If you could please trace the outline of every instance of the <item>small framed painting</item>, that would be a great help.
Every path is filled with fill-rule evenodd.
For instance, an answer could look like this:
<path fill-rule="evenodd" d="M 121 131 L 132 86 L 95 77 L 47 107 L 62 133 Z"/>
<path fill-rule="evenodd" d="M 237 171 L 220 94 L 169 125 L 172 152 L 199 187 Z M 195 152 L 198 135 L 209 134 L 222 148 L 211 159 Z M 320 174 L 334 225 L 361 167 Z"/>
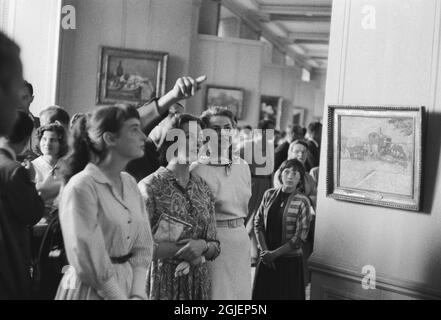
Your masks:
<path fill-rule="evenodd" d="M 165 94 L 165 87 L 167 68 L 168 54 L 164 52 L 135 50 L 130 49 L 107 47 L 100 47 L 98 72 L 97 95 L 96 101 L 97 105 L 108 104 L 123 103 L 136 104 L 140 105 Z"/>
<path fill-rule="evenodd" d="M 214 106 L 224 107 L 232 111 L 235 116 L 239 120 L 243 118 L 243 110 L 244 92 L 244 88 L 230 87 L 221 86 L 213 85 L 207 85 L 206 94 L 206 101 L 205 105 L 207 109 Z"/>

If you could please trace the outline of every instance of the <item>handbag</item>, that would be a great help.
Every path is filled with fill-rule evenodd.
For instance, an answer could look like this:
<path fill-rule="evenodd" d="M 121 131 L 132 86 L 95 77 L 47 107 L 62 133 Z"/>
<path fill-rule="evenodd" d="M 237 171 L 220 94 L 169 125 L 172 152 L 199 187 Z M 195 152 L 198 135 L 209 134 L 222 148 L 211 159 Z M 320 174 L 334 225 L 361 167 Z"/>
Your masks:
<path fill-rule="evenodd" d="M 183 233 L 190 231 L 193 227 L 191 224 L 178 218 L 169 215 L 164 213 L 160 217 L 156 226 L 154 233 L 154 240 L 157 242 L 174 242 L 178 241 Z"/>

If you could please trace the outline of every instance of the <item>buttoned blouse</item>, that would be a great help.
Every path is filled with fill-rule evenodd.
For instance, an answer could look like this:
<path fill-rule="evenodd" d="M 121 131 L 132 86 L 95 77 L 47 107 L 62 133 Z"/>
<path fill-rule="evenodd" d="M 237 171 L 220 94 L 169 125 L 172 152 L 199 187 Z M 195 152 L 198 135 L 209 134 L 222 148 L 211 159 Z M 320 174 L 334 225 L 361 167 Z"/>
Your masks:
<path fill-rule="evenodd" d="M 114 186 L 96 165 L 89 163 L 83 171 L 72 177 L 62 192 L 60 207 L 60 219 L 68 261 L 74 268 L 80 281 L 96 289 L 99 295 L 105 298 L 120 298 L 127 297 L 127 292 L 123 293 L 118 283 L 116 273 L 116 266 L 112 264 L 110 257 L 121 257 L 131 253 L 132 255 L 129 262 L 133 269 L 133 274 L 145 274 L 152 260 L 153 242 L 148 216 L 140 193 L 133 177 L 126 173 L 121 173 L 123 192 L 122 197 L 117 193 Z"/>

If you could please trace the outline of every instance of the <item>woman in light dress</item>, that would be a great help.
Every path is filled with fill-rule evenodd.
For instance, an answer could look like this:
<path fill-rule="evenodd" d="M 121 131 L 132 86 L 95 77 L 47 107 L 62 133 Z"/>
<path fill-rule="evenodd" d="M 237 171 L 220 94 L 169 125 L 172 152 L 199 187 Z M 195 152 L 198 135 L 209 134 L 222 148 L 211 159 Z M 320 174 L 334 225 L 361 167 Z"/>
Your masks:
<path fill-rule="evenodd" d="M 212 129 L 217 135 L 217 139 L 211 139 L 207 146 L 205 157 L 201 157 L 198 162 L 192 168 L 192 173 L 203 179 L 209 186 L 214 196 L 217 230 L 217 234 L 221 247 L 221 253 L 213 262 L 209 262 L 209 269 L 212 283 L 211 298 L 217 300 L 244 300 L 251 299 L 250 240 L 244 225 L 244 221 L 248 212 L 248 202 L 251 196 L 251 176 L 249 167 L 245 161 L 233 155 L 231 136 L 228 132 L 236 127 L 236 120 L 231 111 L 217 106 L 206 111 L 202 114 L 201 119 L 206 128 Z"/>
<path fill-rule="evenodd" d="M 66 252 L 70 266 L 64 269 L 65 274 L 59 286 L 56 299 L 92 300 L 97 299 L 147 299 L 145 290 L 147 270 L 152 258 L 153 242 L 149 221 L 142 198 L 134 178 L 122 171 L 129 161 L 142 156 L 146 138 L 142 131 L 138 113 L 135 108 L 110 106 L 97 109 L 90 117 L 84 116 L 75 122 L 72 133 L 72 149 L 66 160 L 65 179 L 67 183 L 62 192 L 59 213 Z"/>

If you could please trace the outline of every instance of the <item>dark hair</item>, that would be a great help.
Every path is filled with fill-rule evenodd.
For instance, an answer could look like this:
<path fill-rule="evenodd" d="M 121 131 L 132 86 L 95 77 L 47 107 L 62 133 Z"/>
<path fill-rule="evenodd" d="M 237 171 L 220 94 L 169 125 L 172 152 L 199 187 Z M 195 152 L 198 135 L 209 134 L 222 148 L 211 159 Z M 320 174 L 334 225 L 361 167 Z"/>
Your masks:
<path fill-rule="evenodd" d="M 22 111 L 17 111 L 17 117 L 15 122 L 12 128 L 12 130 L 8 137 L 10 143 L 15 144 L 20 143 L 30 138 L 34 129 L 34 125 L 32 120 L 26 112 Z"/>
<path fill-rule="evenodd" d="M 76 121 L 82 117 L 86 116 L 86 114 L 84 113 L 78 112 L 80 113 L 75 113 L 71 118 L 69 124 L 69 128 L 71 131 Z"/>
<path fill-rule="evenodd" d="M 295 171 L 300 173 L 300 180 L 297 186 L 297 190 L 302 193 L 306 192 L 305 191 L 305 176 L 306 174 L 305 169 L 303 165 L 299 160 L 295 159 L 289 159 L 291 160 L 286 160 L 280 165 L 279 170 L 280 170 L 279 181 L 282 185 L 283 184 L 282 179 L 282 174 L 285 169 L 289 169 L 291 168 Z"/>
<path fill-rule="evenodd" d="M 202 121 L 198 118 L 192 115 L 184 113 L 180 114 L 177 114 L 173 119 L 170 125 L 170 129 L 168 130 L 177 129 L 182 129 L 184 125 L 185 124 L 194 121 L 204 129 L 204 125 Z M 175 137 L 174 141 L 167 141 L 165 138 L 163 142 L 158 148 L 159 160 L 160 165 L 165 166 L 168 164 L 167 155 L 167 151 L 170 146 L 177 141 L 177 137 Z"/>
<path fill-rule="evenodd" d="M 68 126 L 70 121 L 70 117 L 66 110 L 59 106 L 53 105 L 55 106 L 50 106 L 40 112 L 40 118 L 45 115 L 47 115 L 49 123 L 53 123 L 57 121 L 64 125 Z"/>
<path fill-rule="evenodd" d="M 5 95 L 2 95 L 0 103 L 0 135 L 5 136 L 9 134 L 14 122 L 16 119 L 16 103 L 15 99 L 11 99 L 7 96 L 10 96 L 12 92 L 13 79 L 16 78 L 20 81 L 22 74 L 22 66 L 19 55 L 20 53 L 20 49 L 17 44 L 0 31 L 0 85 L 1 91 L 5 92 Z"/>
<path fill-rule="evenodd" d="M 10 85 L 11 75 L 17 73 L 22 74 L 22 65 L 19 57 L 20 53 L 20 49 L 19 46 L 2 32 L 0 30 L 0 85 L 8 91 L 10 90 Z"/>
<path fill-rule="evenodd" d="M 205 127 L 209 127 L 210 125 L 210 119 L 214 116 L 224 116 L 229 118 L 233 126 L 233 128 L 236 127 L 237 123 L 237 119 L 233 112 L 227 108 L 218 106 L 213 106 L 208 109 L 204 111 L 200 117 L 200 120 L 203 122 Z"/>
<path fill-rule="evenodd" d="M 53 132 L 58 136 L 59 146 L 59 151 L 57 157 L 60 158 L 67 154 L 68 148 L 68 146 L 66 136 L 67 136 L 64 128 L 61 124 L 57 123 L 52 123 L 38 128 L 37 132 L 38 144 L 35 145 L 35 149 L 36 153 L 41 155 L 42 153 L 40 149 L 40 143 L 41 139 L 46 131 Z"/>
<path fill-rule="evenodd" d="M 322 128 L 322 124 L 319 122 L 313 122 L 308 125 L 308 129 L 307 129 L 309 133 L 316 133 L 320 132 L 320 131 Z"/>
<path fill-rule="evenodd" d="M 292 137 L 297 137 L 297 139 L 300 135 L 303 138 L 305 134 L 305 130 L 307 130 L 301 126 L 297 124 L 293 125 L 289 125 L 287 129 L 287 134 L 288 134 Z"/>
<path fill-rule="evenodd" d="M 140 119 L 139 113 L 134 106 L 104 106 L 94 111 L 91 115 L 87 114 L 78 118 L 73 125 L 71 133 L 71 138 L 69 144 L 70 150 L 64 162 L 63 175 L 66 184 L 71 177 L 84 169 L 89 162 L 98 163 L 102 161 L 107 154 L 107 150 L 103 139 L 104 132 L 118 133 L 123 126 L 125 121 L 133 118 Z"/>
<path fill-rule="evenodd" d="M 210 127 L 210 119 L 215 116 L 224 116 L 229 118 L 232 124 L 233 128 L 235 128 L 237 124 L 237 119 L 233 112 L 227 108 L 223 107 L 215 106 L 213 106 L 208 109 L 204 111 L 200 117 L 201 120 L 205 127 L 208 128 Z M 233 146 L 231 145 L 229 149 L 229 157 L 230 161 L 232 161 L 233 155 Z"/>
<path fill-rule="evenodd" d="M 25 80 L 24 81 L 24 86 L 27 87 L 28 90 L 31 96 L 33 96 L 34 90 L 32 84 Z"/>
<path fill-rule="evenodd" d="M 267 119 L 263 119 L 265 120 L 261 120 L 258 124 L 258 128 L 264 130 L 273 129 L 275 128 L 275 124 L 274 121 Z"/>
<path fill-rule="evenodd" d="M 292 146 L 296 145 L 298 144 L 303 146 L 308 150 L 309 148 L 306 142 L 302 140 L 298 139 L 290 143 L 288 150 L 290 150 Z"/>

